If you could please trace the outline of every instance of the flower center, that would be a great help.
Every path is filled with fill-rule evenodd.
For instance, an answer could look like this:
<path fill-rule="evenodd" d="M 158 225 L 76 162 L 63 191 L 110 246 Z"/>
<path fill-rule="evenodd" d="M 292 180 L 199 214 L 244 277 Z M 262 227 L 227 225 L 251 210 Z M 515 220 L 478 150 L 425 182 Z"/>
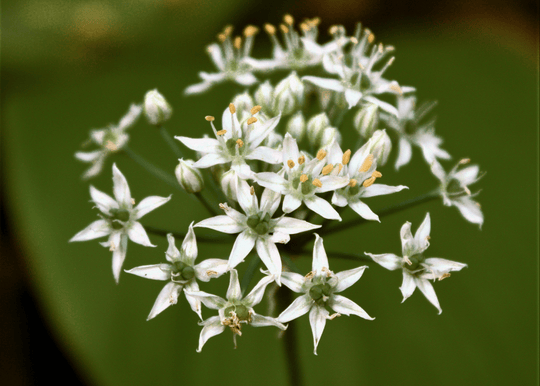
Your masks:
<path fill-rule="evenodd" d="M 420 265 L 425 261 L 425 257 L 421 254 L 410 256 L 409 259 L 412 264 L 410 265 L 406 262 L 404 266 L 404 267 L 410 271 L 415 271 L 424 268 Z"/>
<path fill-rule="evenodd" d="M 270 220 L 270 216 L 267 212 L 263 217 L 263 213 L 259 213 L 248 217 L 247 221 L 247 225 L 259 235 L 264 235 L 268 233 L 270 226 L 269 224 Z"/>
<path fill-rule="evenodd" d="M 109 211 L 111 215 L 109 217 L 110 225 L 111 225 L 113 229 L 117 230 L 121 229 L 125 226 L 114 220 L 118 220 L 124 222 L 128 221 L 130 218 L 130 213 L 128 210 L 124 209 L 110 209 Z"/>
<path fill-rule="evenodd" d="M 226 318 L 227 317 L 232 316 L 233 311 L 238 319 L 237 320 L 250 322 L 250 318 L 251 319 L 249 310 L 246 306 L 242 305 L 234 305 L 225 309 L 224 313 Z"/>
<path fill-rule="evenodd" d="M 310 297 L 317 302 L 323 302 L 327 299 L 324 298 L 330 296 L 331 286 L 327 283 L 323 284 L 321 284 L 315 285 L 310 288 L 309 293 Z"/>
<path fill-rule="evenodd" d="M 186 281 L 190 280 L 195 276 L 195 272 L 193 266 L 189 266 L 184 263 L 180 261 L 176 261 L 174 264 L 172 273 L 173 281 L 177 280 L 182 281 Z"/>

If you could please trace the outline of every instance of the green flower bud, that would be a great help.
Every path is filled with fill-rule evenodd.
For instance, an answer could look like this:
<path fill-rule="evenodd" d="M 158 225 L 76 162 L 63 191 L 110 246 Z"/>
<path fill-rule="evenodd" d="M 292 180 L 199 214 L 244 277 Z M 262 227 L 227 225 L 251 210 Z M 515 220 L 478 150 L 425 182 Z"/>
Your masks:
<path fill-rule="evenodd" d="M 286 127 L 286 131 L 291 134 L 291 136 L 297 140 L 298 142 L 302 140 L 306 132 L 306 124 L 305 119 L 301 111 L 292 116 L 288 121 Z"/>
<path fill-rule="evenodd" d="M 387 161 L 392 148 L 392 143 L 390 138 L 386 132 L 386 130 L 376 130 L 368 142 L 369 151 L 374 157 L 377 161 L 377 165 L 381 166 L 385 165 Z"/>
<path fill-rule="evenodd" d="M 232 102 L 236 108 L 238 120 L 242 122 L 252 116 L 250 111 L 255 105 L 252 97 L 246 92 L 238 95 L 234 98 Z"/>
<path fill-rule="evenodd" d="M 379 117 L 378 106 L 375 104 L 370 103 L 370 104 L 365 105 L 359 110 L 354 119 L 354 125 L 360 135 L 364 138 L 369 138 L 378 127 Z"/>
<path fill-rule="evenodd" d="M 197 193 L 201 191 L 204 187 L 204 181 L 201 172 L 197 169 L 192 166 L 194 162 L 190 160 L 184 161 L 183 159 L 179 159 L 180 163 L 176 168 L 175 173 L 178 181 L 181 187 L 189 193 Z"/>
<path fill-rule="evenodd" d="M 224 193 L 227 198 L 232 200 L 237 201 L 236 184 L 237 176 L 235 170 L 230 170 L 222 174 L 220 181 L 221 187 Z"/>
<path fill-rule="evenodd" d="M 308 139 L 311 145 L 316 146 L 321 142 L 324 130 L 328 127 L 330 127 L 330 123 L 329 119 L 324 112 L 310 118 L 307 124 L 307 131 Z"/>
<path fill-rule="evenodd" d="M 276 87 L 274 91 L 274 113 L 280 112 L 284 115 L 290 114 L 301 108 L 304 102 L 304 84 L 296 74 L 296 72 L 292 72 L 289 76 L 281 81 Z"/>
<path fill-rule="evenodd" d="M 266 81 L 259 86 L 255 93 L 255 100 L 257 104 L 261 106 L 263 110 L 267 113 L 273 111 L 273 106 L 274 90 L 269 81 Z"/>
<path fill-rule="evenodd" d="M 329 146 L 334 140 L 338 142 L 339 143 L 341 143 L 341 134 L 336 128 L 332 127 L 327 127 L 329 128 L 324 129 L 322 133 L 321 140 L 317 147 L 323 148 Z"/>
<path fill-rule="evenodd" d="M 155 89 L 146 93 L 144 100 L 144 112 L 149 123 L 152 125 L 160 126 L 171 117 L 172 113 L 172 109 L 164 97 Z"/>

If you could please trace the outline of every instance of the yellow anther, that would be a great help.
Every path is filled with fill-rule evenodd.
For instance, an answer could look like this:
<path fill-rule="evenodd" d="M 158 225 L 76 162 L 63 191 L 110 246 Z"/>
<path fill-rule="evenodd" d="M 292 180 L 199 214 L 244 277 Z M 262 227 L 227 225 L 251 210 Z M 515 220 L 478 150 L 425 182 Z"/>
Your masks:
<path fill-rule="evenodd" d="M 214 121 L 215 119 L 215 117 L 211 116 L 206 116 L 205 119 L 206 120 L 210 122 Z"/>
<path fill-rule="evenodd" d="M 357 38 L 355 37 L 351 37 L 350 40 L 353 44 L 357 44 L 358 42 Z"/>
<path fill-rule="evenodd" d="M 235 37 L 234 42 L 234 46 L 236 49 L 240 49 L 241 48 L 242 40 L 240 36 L 236 36 L 238 37 Z"/>
<path fill-rule="evenodd" d="M 329 34 L 333 35 L 337 33 L 338 31 L 338 26 L 336 25 L 329 27 Z"/>
<path fill-rule="evenodd" d="M 239 148 L 243 147 L 244 143 L 242 139 L 237 139 L 237 141 L 236 142 Z"/>
<path fill-rule="evenodd" d="M 294 161 L 293 160 L 289 160 L 288 159 L 287 164 L 289 167 L 289 168 L 293 168 L 295 165 Z"/>
<path fill-rule="evenodd" d="M 375 35 L 372 33 L 371 32 L 368 36 L 367 41 L 368 39 L 368 43 L 371 43 L 369 44 L 373 43 L 374 39 L 375 41 Z"/>
<path fill-rule="evenodd" d="M 225 211 L 228 211 L 230 209 L 227 203 L 220 203 L 219 206 L 219 208 Z"/>
<path fill-rule="evenodd" d="M 227 37 L 224 33 L 221 33 L 217 35 L 218 38 L 220 42 L 224 42 L 225 41 Z"/>
<path fill-rule="evenodd" d="M 466 159 L 461 159 L 459 162 L 459 164 L 466 164 L 470 162 L 471 160 L 468 158 L 464 158 Z"/>
<path fill-rule="evenodd" d="M 228 25 L 224 28 L 223 33 L 227 36 L 229 36 L 232 32 L 234 28 L 232 25 Z"/>
<path fill-rule="evenodd" d="M 322 187 L 322 183 L 319 179 L 315 178 L 312 182 L 313 185 L 319 188 Z"/>
<path fill-rule="evenodd" d="M 338 166 L 338 175 L 340 173 L 343 168 L 343 165 L 342 164 L 338 164 L 337 168 Z"/>
<path fill-rule="evenodd" d="M 299 157 L 298 160 L 298 164 L 300 164 L 301 165 L 305 163 L 305 155 L 304 157 L 303 155 Z"/>
<path fill-rule="evenodd" d="M 331 164 L 329 164 L 325 166 L 322 170 L 322 175 L 326 175 L 333 171 L 333 165 Z"/>
<path fill-rule="evenodd" d="M 136 204 L 134 203 L 136 203 L 134 198 L 131 199 L 131 204 L 134 205 Z"/>
<path fill-rule="evenodd" d="M 348 185 L 351 187 L 355 187 L 357 185 L 357 181 L 356 179 L 352 179 L 350 180 Z"/>
<path fill-rule="evenodd" d="M 289 32 L 289 28 L 285 25 L 284 24 L 280 24 L 280 26 L 279 26 L 282 32 L 286 34 Z"/>
<path fill-rule="evenodd" d="M 111 151 L 115 151 L 119 149 L 118 148 L 116 144 L 115 144 L 110 140 L 108 140 L 105 145 L 106 148 Z"/>
<path fill-rule="evenodd" d="M 305 22 L 300 24 L 300 29 L 301 27 L 302 31 L 307 32 L 312 28 Z"/>
<path fill-rule="evenodd" d="M 378 47 L 378 51 L 380 54 L 384 53 L 383 44 L 381 43 L 379 43 Z"/>
<path fill-rule="evenodd" d="M 253 186 L 251 186 L 250 189 L 250 193 L 252 196 L 255 195 L 255 190 Z"/>
<path fill-rule="evenodd" d="M 371 167 L 373 163 L 373 158 L 374 158 L 372 154 L 369 154 L 365 159 L 361 166 L 359 170 L 359 172 L 367 172 Z"/>
<path fill-rule="evenodd" d="M 366 69 L 365 68 L 361 63 L 358 63 L 359 68 L 362 70 Z"/>
<path fill-rule="evenodd" d="M 372 185 L 375 181 L 376 178 L 375 177 L 371 177 L 367 179 L 363 182 L 363 186 L 365 187 L 368 187 Z"/>
<path fill-rule="evenodd" d="M 320 18 L 318 17 L 316 17 L 310 20 L 308 18 L 307 22 L 311 25 L 315 27 L 319 25 L 320 23 Z"/>
<path fill-rule="evenodd" d="M 398 84 L 394 83 L 389 86 L 389 89 L 396 92 L 401 95 L 402 94 L 403 94 L 401 87 Z"/>
<path fill-rule="evenodd" d="M 327 153 L 325 150 L 321 149 L 317 152 L 316 158 L 319 160 L 322 160 L 326 157 Z"/>
<path fill-rule="evenodd" d="M 254 115 L 258 113 L 262 108 L 260 105 L 257 105 L 253 107 L 250 111 L 251 115 Z"/>
<path fill-rule="evenodd" d="M 222 135 L 226 134 L 227 130 L 220 130 L 215 133 L 219 136 L 223 136 Z"/>
<path fill-rule="evenodd" d="M 258 33 L 259 30 L 260 29 L 254 26 L 250 25 L 244 29 L 244 36 L 246 37 L 250 37 Z"/>
<path fill-rule="evenodd" d="M 303 183 L 307 181 L 308 180 L 308 176 L 306 174 L 302 174 L 300 177 L 300 182 Z"/>
<path fill-rule="evenodd" d="M 229 110 L 231 114 L 237 113 L 236 112 L 236 108 L 233 103 L 230 103 L 229 106 Z"/>
<path fill-rule="evenodd" d="M 438 281 L 440 281 L 451 276 L 451 274 L 449 273 L 445 273 L 441 275 L 438 279 Z"/>
<path fill-rule="evenodd" d="M 109 251 L 115 251 L 116 247 L 114 243 L 112 241 L 109 249 Z"/>
<path fill-rule="evenodd" d="M 351 150 L 349 149 L 343 154 L 342 159 L 342 161 L 343 165 L 347 165 L 349 163 L 351 155 Z"/>
<path fill-rule="evenodd" d="M 270 24 L 265 24 L 264 28 L 268 34 L 273 35 L 275 34 L 276 30 L 274 26 Z"/>
<path fill-rule="evenodd" d="M 206 275 L 209 276 L 217 276 L 218 274 L 217 272 L 212 270 L 208 270 L 207 272 L 206 270 Z"/>
<path fill-rule="evenodd" d="M 247 124 L 250 125 L 258 121 L 259 120 L 255 117 L 251 117 L 247 120 Z"/>
<path fill-rule="evenodd" d="M 284 19 L 285 23 L 286 23 L 292 26 L 294 24 L 294 20 L 292 16 L 288 14 L 286 14 L 285 16 L 284 14 Z"/>
<path fill-rule="evenodd" d="M 388 52 L 394 51 L 395 50 L 394 46 L 388 46 L 384 48 L 386 49 L 385 50 Z"/>
<path fill-rule="evenodd" d="M 382 177 L 382 174 L 378 171 L 375 170 L 374 172 L 373 170 L 372 177 L 378 178 Z"/>

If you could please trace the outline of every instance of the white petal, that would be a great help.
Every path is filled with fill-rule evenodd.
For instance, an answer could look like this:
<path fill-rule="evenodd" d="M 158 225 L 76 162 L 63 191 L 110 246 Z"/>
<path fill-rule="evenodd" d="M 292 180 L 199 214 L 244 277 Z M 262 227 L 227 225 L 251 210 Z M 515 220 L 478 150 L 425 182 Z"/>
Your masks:
<path fill-rule="evenodd" d="M 175 240 L 171 233 L 167 235 L 168 245 L 169 243 L 168 248 L 166 254 L 166 259 L 171 262 L 174 262 L 180 259 L 180 253 L 175 244 Z"/>
<path fill-rule="evenodd" d="M 313 306 L 310 312 L 309 317 L 314 343 L 314 354 L 317 355 L 317 347 L 318 345 L 326 324 L 326 320 L 327 320 L 329 316 L 329 312 L 324 308 L 317 305 Z"/>
<path fill-rule="evenodd" d="M 279 122 L 281 117 L 281 113 L 279 115 L 268 120 L 261 124 L 257 125 L 254 122 L 255 127 L 249 135 L 249 147 L 252 149 L 256 148 L 275 128 Z"/>
<path fill-rule="evenodd" d="M 329 269 L 329 265 L 327 255 L 323 243 L 323 239 L 317 234 L 315 234 L 316 239 L 314 244 L 313 255 L 312 267 L 312 271 L 317 272 L 318 275 L 322 274 L 323 268 Z"/>
<path fill-rule="evenodd" d="M 286 194 L 283 201 L 283 205 L 282 209 L 284 213 L 290 213 L 294 211 L 299 208 L 302 202 L 301 200 L 289 194 Z"/>
<path fill-rule="evenodd" d="M 129 270 L 125 270 L 125 272 L 136 275 L 141 277 L 150 279 L 155 280 L 169 280 L 171 277 L 171 266 L 167 264 L 156 264 L 152 265 L 148 265 L 136 267 Z"/>
<path fill-rule="evenodd" d="M 274 243 L 275 244 L 279 243 L 280 244 L 287 244 L 290 240 L 290 236 L 287 234 L 280 232 L 274 232 L 269 238 L 270 242 Z"/>
<path fill-rule="evenodd" d="M 109 210 L 114 208 L 115 209 L 119 209 L 118 203 L 112 198 L 108 195 L 100 191 L 92 186 L 90 186 L 90 193 L 92 200 L 96 205 L 101 212 L 107 215 L 111 215 L 110 214 Z"/>
<path fill-rule="evenodd" d="M 173 282 L 171 282 L 166 284 L 159 294 L 147 318 L 148 321 L 153 318 L 170 306 L 177 303 L 178 297 L 183 286 Z"/>
<path fill-rule="evenodd" d="M 432 133 L 430 131 L 418 134 L 415 137 L 416 143 L 421 147 L 425 160 L 430 164 L 438 158 L 446 159 L 450 159 L 451 157 L 449 153 L 439 147 L 442 143 L 442 139 L 436 136 Z"/>
<path fill-rule="evenodd" d="M 441 166 L 439 162 L 435 161 L 431 164 L 431 170 L 434 175 L 442 182 L 444 182 L 446 179 L 446 174 L 443 167 Z"/>
<path fill-rule="evenodd" d="M 332 204 L 336 206 L 343 207 L 347 206 L 348 204 L 347 198 L 342 194 L 336 191 L 333 195 L 332 198 Z"/>
<path fill-rule="evenodd" d="M 307 207 L 316 213 L 323 217 L 327 219 L 337 220 L 341 221 L 341 218 L 339 214 L 328 202 L 321 198 L 316 196 L 311 197 L 307 198 L 303 201 Z"/>
<path fill-rule="evenodd" d="M 82 177 L 85 179 L 88 179 L 93 177 L 97 175 L 102 171 L 104 162 L 106 157 L 106 153 L 105 153 L 101 156 L 103 157 L 98 158 L 90 168 L 84 173 Z"/>
<path fill-rule="evenodd" d="M 408 271 L 403 270 L 403 281 L 401 286 L 400 289 L 402 293 L 403 297 L 402 303 L 413 294 L 413 293 L 416 288 L 416 284 L 412 275 L 407 272 Z"/>
<path fill-rule="evenodd" d="M 462 268 L 467 267 L 467 264 L 462 263 L 449 260 L 441 258 L 427 258 L 424 263 L 430 267 L 428 268 L 432 270 L 438 274 L 442 274 L 455 271 L 460 271 Z"/>
<path fill-rule="evenodd" d="M 331 175 L 320 177 L 320 182 L 322 183 L 322 187 L 316 189 L 316 193 L 322 193 L 335 190 L 346 186 L 349 184 L 350 180 L 348 177 L 332 176 Z"/>
<path fill-rule="evenodd" d="M 228 158 L 221 154 L 215 153 L 210 153 L 205 155 L 201 158 L 194 164 L 193 163 L 193 167 L 198 168 L 206 168 L 220 164 L 226 163 L 231 161 Z"/>
<path fill-rule="evenodd" d="M 222 126 L 225 131 L 226 129 L 226 135 L 225 133 L 226 138 L 232 138 L 233 133 L 240 133 L 237 131 L 241 130 L 240 124 L 237 117 L 237 113 L 231 114 L 229 107 L 226 107 L 222 115 Z"/>
<path fill-rule="evenodd" d="M 111 234 L 112 230 L 109 224 L 106 220 L 98 220 L 93 222 L 83 230 L 79 232 L 69 240 L 69 242 L 80 241 L 85 241 L 94 239 L 102 237 Z"/>
<path fill-rule="evenodd" d="M 150 241 L 147 234 L 142 225 L 138 222 L 134 222 L 129 228 L 128 231 L 128 235 L 130 239 L 134 242 L 144 246 L 151 247 L 156 247 L 156 245 L 153 245 Z"/>
<path fill-rule="evenodd" d="M 221 232 L 231 234 L 242 232 L 247 226 L 239 224 L 237 222 L 228 216 L 224 215 L 220 215 L 207 219 L 203 220 L 193 226 L 196 227 L 200 227 L 212 229 Z"/>
<path fill-rule="evenodd" d="M 208 282 L 212 278 L 216 278 L 224 274 L 228 269 L 228 261 L 223 259 L 207 259 L 196 265 L 194 267 L 196 278 L 201 281 Z"/>
<path fill-rule="evenodd" d="M 283 323 L 278 322 L 276 318 L 268 317 L 256 314 L 252 315 L 252 319 L 250 324 L 255 327 L 270 326 L 274 326 L 279 328 L 282 330 L 286 330 L 287 327 L 282 324 Z"/>
<path fill-rule="evenodd" d="M 220 151 L 221 147 L 219 141 L 215 139 L 211 138 L 192 138 L 181 136 L 175 136 L 175 138 L 183 143 L 187 147 L 191 149 L 199 152 L 208 153 L 216 153 Z"/>
<path fill-rule="evenodd" d="M 228 264 L 230 268 L 234 268 L 245 259 L 245 258 L 251 251 L 255 245 L 256 237 L 252 236 L 248 230 L 246 230 L 241 233 L 237 237 L 229 257 L 229 262 Z"/>
<path fill-rule="evenodd" d="M 122 270 L 122 266 L 126 256 L 127 250 L 127 244 L 128 238 L 126 234 L 122 234 L 118 233 L 112 234 L 109 240 L 110 243 L 114 244 L 114 248 L 113 252 L 112 263 L 113 275 L 117 283 L 119 282 L 119 277 Z"/>
<path fill-rule="evenodd" d="M 289 170 L 288 162 L 289 160 L 293 161 L 295 165 L 291 170 L 295 170 L 299 167 L 297 165 L 298 163 L 298 159 L 300 155 L 298 146 L 296 140 L 287 132 L 283 141 L 283 163 L 285 170 Z"/>
<path fill-rule="evenodd" d="M 91 162 L 97 160 L 102 154 L 102 150 L 95 150 L 97 151 L 89 152 L 76 152 L 75 155 L 76 158 L 84 162 Z"/>
<path fill-rule="evenodd" d="M 185 258 L 187 258 L 185 262 L 188 262 L 191 266 L 197 257 L 198 251 L 196 237 L 193 228 L 193 221 L 189 227 L 188 232 L 183 241 L 181 247 L 182 253 Z"/>
<path fill-rule="evenodd" d="M 201 71 L 198 75 L 206 82 L 217 83 L 222 81 L 225 80 L 226 74 L 221 72 L 219 73 L 209 73 Z"/>
<path fill-rule="evenodd" d="M 429 281 L 424 279 L 414 278 L 415 283 L 416 285 L 429 301 L 438 309 L 440 315 L 442 313 L 442 309 L 441 308 L 437 297 L 432 285 Z"/>
<path fill-rule="evenodd" d="M 303 285 L 305 281 L 305 277 L 301 275 L 293 272 L 288 272 L 284 271 L 281 275 L 281 280 L 284 285 L 293 291 L 297 293 L 301 293 L 304 292 L 303 289 Z"/>
<path fill-rule="evenodd" d="M 346 91 L 341 81 L 335 79 L 323 78 L 311 76 L 306 76 L 302 77 L 302 81 L 307 81 L 316 85 L 322 88 L 332 90 L 338 92 L 342 92 Z"/>
<path fill-rule="evenodd" d="M 350 89 L 346 89 L 345 92 L 345 98 L 347 102 L 349 105 L 349 109 L 357 105 L 359 101 L 362 97 L 362 93 L 359 91 Z"/>
<path fill-rule="evenodd" d="M 398 116 L 398 112 L 396 108 L 390 104 L 386 102 L 379 100 L 379 99 L 372 96 L 367 96 L 363 98 L 365 99 L 363 100 L 373 103 L 377 105 L 383 110 L 397 117 Z"/>
<path fill-rule="evenodd" d="M 201 303 L 200 299 L 197 298 L 190 295 L 188 294 L 190 293 L 185 293 L 186 299 L 190 305 L 193 311 L 198 315 L 201 320 L 203 320 L 201 311 Z M 192 280 L 185 285 L 186 290 L 190 292 L 195 292 L 199 291 L 199 287 L 196 281 Z"/>
<path fill-rule="evenodd" d="M 117 128 L 122 131 L 128 128 L 134 124 L 139 117 L 143 109 L 141 105 L 133 104 L 131 104 L 129 110 L 120 120 Z"/>
<path fill-rule="evenodd" d="M 253 74 L 249 73 L 244 73 L 246 74 L 242 74 L 235 77 L 235 81 L 240 84 L 245 86 L 249 86 L 259 81 L 257 79 Z"/>
<path fill-rule="evenodd" d="M 259 146 L 251 152 L 245 158 L 249 160 L 259 160 L 268 163 L 273 164 L 277 164 L 282 162 L 282 152 L 278 150 L 263 146 Z"/>
<path fill-rule="evenodd" d="M 242 293 L 238 277 L 238 273 L 235 269 L 231 269 L 230 272 L 230 277 L 229 286 L 226 295 L 227 300 L 231 301 L 240 300 L 242 297 Z"/>
<path fill-rule="evenodd" d="M 276 211 L 279 206 L 281 199 L 281 194 L 270 189 L 265 188 L 261 197 L 260 207 L 260 211 L 264 213 L 268 213 L 272 217 Z"/>
<path fill-rule="evenodd" d="M 377 263 L 389 270 L 394 270 L 400 268 L 401 268 L 401 258 L 393 254 L 373 254 L 365 252 L 365 255 L 369 256 Z"/>
<path fill-rule="evenodd" d="M 264 172 L 262 173 L 257 173 L 254 178 L 259 185 L 280 193 L 285 194 L 287 190 L 287 181 L 281 176 L 276 173 L 268 172 Z"/>
<path fill-rule="evenodd" d="M 416 232 L 415 237 L 415 243 L 421 247 L 419 248 L 427 248 L 428 245 L 429 247 L 429 238 L 431 226 L 430 216 L 428 212 L 424 220 Z"/>
<path fill-rule="evenodd" d="M 244 299 L 243 304 L 249 307 L 253 307 L 261 302 L 266 288 L 270 283 L 274 282 L 274 275 L 269 275 L 261 279 Z"/>
<path fill-rule="evenodd" d="M 252 172 L 250 167 L 243 158 L 233 160 L 231 166 L 231 170 L 235 171 L 239 178 L 245 180 L 250 180 L 254 179 L 254 172 Z"/>
<path fill-rule="evenodd" d="M 203 92 L 207 90 L 212 86 L 212 82 L 203 81 L 203 82 L 198 83 L 190 86 L 185 89 L 184 92 L 185 95 L 198 94 Z"/>
<path fill-rule="evenodd" d="M 374 320 L 374 318 L 370 317 L 361 307 L 354 302 L 347 298 L 340 295 L 332 295 L 328 301 L 328 305 L 337 313 L 349 316 L 353 314 L 368 320 Z"/>
<path fill-rule="evenodd" d="M 463 169 L 459 171 L 454 174 L 454 177 L 459 180 L 461 184 L 467 186 L 475 182 L 478 178 L 479 171 L 479 167 L 476 165 L 474 165 Z"/>
<path fill-rule="evenodd" d="M 225 326 L 222 325 L 219 316 L 215 316 L 208 319 L 204 322 L 204 326 L 200 334 L 199 340 L 199 344 L 197 352 L 201 352 L 204 345 L 210 338 L 217 335 L 221 333 L 225 330 Z"/>
<path fill-rule="evenodd" d="M 247 216 L 255 215 L 258 211 L 258 202 L 256 194 L 251 195 L 251 188 L 245 180 L 239 178 L 235 180 L 237 185 L 236 189 L 237 195 L 237 200 L 240 206 Z"/>
<path fill-rule="evenodd" d="M 274 275 L 275 282 L 281 287 L 281 278 L 282 264 L 280 255 L 278 250 L 275 244 L 267 238 L 258 237 L 256 244 L 256 249 L 259 256 L 261 260 L 265 265 L 272 275 Z"/>
<path fill-rule="evenodd" d="M 478 224 L 481 227 L 483 223 L 484 219 L 482 212 L 480 208 L 474 200 L 467 196 L 452 200 L 452 204 L 456 206 L 459 210 L 465 219 L 472 223 Z"/>
<path fill-rule="evenodd" d="M 402 166 L 406 164 L 410 161 L 412 154 L 412 149 L 410 143 L 404 138 L 400 138 L 399 145 L 399 154 L 397 159 L 396 160 L 395 169 L 397 170 Z"/>
<path fill-rule="evenodd" d="M 215 43 L 208 46 L 207 49 L 212 61 L 220 72 L 225 70 L 225 65 L 223 57 L 221 47 L 217 44 Z"/>
<path fill-rule="evenodd" d="M 207 307 L 211 309 L 215 309 L 218 310 L 226 306 L 227 302 L 226 300 L 218 296 L 202 291 L 198 291 L 192 292 L 184 288 L 185 293 L 197 298 Z"/>
<path fill-rule="evenodd" d="M 338 282 L 333 292 L 340 292 L 348 288 L 358 281 L 361 277 L 364 271 L 369 266 L 362 266 L 360 267 L 340 272 L 336 274 Z M 340 311 L 335 311 L 338 312 Z"/>
<path fill-rule="evenodd" d="M 314 304 L 314 302 L 308 294 L 300 296 L 293 301 L 294 302 L 278 316 L 277 320 L 282 323 L 286 323 L 299 317 L 307 313 L 311 309 Z"/>
<path fill-rule="evenodd" d="M 350 208 L 354 210 L 357 213 L 363 218 L 367 220 L 379 221 L 380 222 L 378 215 L 377 215 L 369 208 L 370 207 L 361 201 L 359 199 L 358 201 L 350 202 L 349 204 Z"/>
<path fill-rule="evenodd" d="M 408 255 L 407 250 L 410 248 L 409 245 L 414 238 L 413 237 L 411 231 L 411 224 L 410 222 L 406 222 L 401 228 L 400 232 L 400 236 L 402 245 L 402 251 L 404 255 Z"/>
<path fill-rule="evenodd" d="M 151 196 L 144 199 L 135 207 L 136 215 L 136 219 L 139 219 L 148 213 L 161 206 L 168 202 L 172 196 L 167 197 Z"/>
<path fill-rule="evenodd" d="M 132 207 L 132 203 L 130 191 L 126 178 L 124 176 L 116 166 L 116 164 L 113 164 L 113 191 L 117 202 L 122 206 L 130 208 Z"/>
<path fill-rule="evenodd" d="M 361 197 L 371 197 L 390 194 L 398 192 L 404 189 L 408 189 L 408 187 L 403 185 L 395 186 L 391 186 L 383 184 L 374 184 L 364 189 L 362 193 Z"/>
<path fill-rule="evenodd" d="M 226 211 L 225 210 L 225 214 L 237 223 L 240 224 L 246 224 L 247 218 L 247 216 L 232 208 L 228 207 Z"/>
<path fill-rule="evenodd" d="M 313 230 L 321 227 L 321 225 L 312 224 L 306 221 L 290 217 L 281 217 L 277 222 L 274 228 L 275 231 L 281 232 L 287 234 L 296 234 L 307 231 Z"/>

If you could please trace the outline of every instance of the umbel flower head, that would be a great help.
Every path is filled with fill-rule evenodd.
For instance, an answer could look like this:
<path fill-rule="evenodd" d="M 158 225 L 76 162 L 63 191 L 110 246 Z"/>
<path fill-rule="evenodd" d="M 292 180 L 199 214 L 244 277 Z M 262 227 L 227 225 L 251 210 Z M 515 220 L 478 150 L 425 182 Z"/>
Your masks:
<path fill-rule="evenodd" d="M 242 262 L 251 251 L 255 247 L 260 258 L 270 272 L 274 277 L 279 286 L 282 267 L 281 258 L 276 243 L 288 243 L 291 234 L 295 234 L 321 227 L 303 220 L 282 216 L 276 219 L 272 218 L 280 204 L 281 195 L 269 189 L 265 189 L 262 195 L 260 205 L 253 187 L 249 186 L 246 181 L 237 178 L 237 185 L 236 190 L 238 203 L 246 215 L 239 212 L 225 204 L 220 205 L 226 214 L 217 216 L 198 222 L 194 227 L 204 227 L 231 234 L 239 233 L 229 257 L 229 267 L 233 268 Z"/>
<path fill-rule="evenodd" d="M 83 174 L 83 178 L 87 179 L 98 175 L 101 171 L 108 155 L 121 149 L 128 141 L 129 137 L 125 131 L 136 122 L 142 111 L 141 105 L 132 104 L 128 112 L 122 118 L 117 125 L 109 125 L 107 128 L 90 130 L 90 138 L 88 142 L 98 146 L 98 150 L 87 152 L 76 152 L 75 157 L 81 161 L 91 164 L 91 167 Z"/>
<path fill-rule="evenodd" d="M 291 272 L 282 272 L 282 283 L 293 291 L 302 294 L 285 310 L 278 316 L 277 321 L 284 323 L 293 320 L 309 312 L 309 318 L 314 341 L 314 354 L 317 354 L 317 348 L 327 321 L 343 315 L 356 315 L 369 320 L 374 320 L 362 308 L 348 298 L 337 294 L 350 287 L 360 279 L 367 265 L 335 274 L 329 270 L 328 258 L 324 247 L 322 238 L 315 234 L 316 238 L 313 253 L 312 271 L 305 276 Z M 332 309 L 335 313 L 330 315 L 328 308 Z"/>
<path fill-rule="evenodd" d="M 400 288 L 404 301 L 413 294 L 417 286 L 425 296 L 438 310 L 440 315 L 442 311 L 437 297 L 432 285 L 429 280 L 442 280 L 450 276 L 450 272 L 455 271 L 460 271 L 466 264 L 439 258 L 426 258 L 424 255 L 425 250 L 429 247 L 430 231 L 431 226 L 429 213 L 428 212 L 424 220 L 413 237 L 411 231 L 411 223 L 407 222 L 401 227 L 401 233 L 402 251 L 403 257 L 399 257 L 393 254 L 378 254 L 364 253 L 382 266 L 390 270 L 402 269 L 403 275 L 403 282 Z"/>
<path fill-rule="evenodd" d="M 113 253 L 112 266 L 114 278 L 118 282 L 123 263 L 126 256 L 128 239 L 144 246 L 157 247 L 151 243 L 145 230 L 138 220 L 151 211 L 169 201 L 170 197 L 151 196 L 144 199 L 135 207 L 135 201 L 131 196 L 130 190 L 126 178 L 113 163 L 113 185 L 114 199 L 90 185 L 90 194 L 94 203 L 101 213 L 101 219 L 94 222 L 71 238 L 70 242 L 77 241 L 86 241 L 106 236 L 110 236 L 107 242 L 102 242 L 101 245 L 110 249 Z"/>
<path fill-rule="evenodd" d="M 195 265 L 195 260 L 197 257 L 198 251 L 195 233 L 194 234 L 192 223 L 189 227 L 188 233 L 184 239 L 180 250 L 176 247 L 174 238 L 171 233 L 167 235 L 169 246 L 167 252 L 165 253 L 168 263 L 140 266 L 125 271 L 127 272 L 142 277 L 154 280 L 159 280 L 168 282 L 160 292 L 151 310 L 147 320 L 150 320 L 170 306 L 177 303 L 179 295 L 185 287 L 186 291 L 194 292 L 199 291 L 197 280 L 207 282 L 212 278 L 219 277 L 227 271 L 227 260 L 219 259 L 207 259 Z M 186 298 L 194 312 L 203 320 L 201 312 L 201 304 L 200 300 L 186 293 Z"/>
<path fill-rule="evenodd" d="M 260 315 L 253 310 L 253 307 L 260 303 L 267 285 L 274 281 L 274 277 L 270 275 L 265 277 L 259 281 L 248 295 L 243 298 L 238 277 L 238 272 L 233 268 L 230 272 L 230 281 L 225 300 L 218 296 L 201 291 L 195 292 L 191 292 L 186 289 L 184 290 L 186 294 L 198 299 L 208 308 L 218 310 L 219 315 L 211 317 L 199 324 L 203 326 L 200 336 L 197 352 L 200 352 L 208 339 L 221 333 L 228 327 L 232 330 L 235 347 L 236 347 L 236 335 L 242 335 L 242 326 L 248 324 L 255 327 L 270 326 L 275 326 L 285 331 L 285 326 L 274 318 Z"/>

